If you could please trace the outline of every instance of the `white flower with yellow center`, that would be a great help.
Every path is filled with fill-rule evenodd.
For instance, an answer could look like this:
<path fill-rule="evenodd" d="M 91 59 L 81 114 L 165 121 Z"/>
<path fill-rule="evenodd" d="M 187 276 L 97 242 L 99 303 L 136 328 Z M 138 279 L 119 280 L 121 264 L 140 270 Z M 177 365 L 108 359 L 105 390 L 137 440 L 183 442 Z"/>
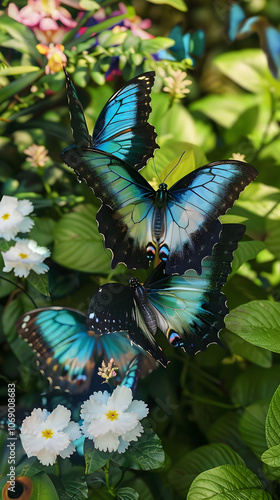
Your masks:
<path fill-rule="evenodd" d="M 93 440 L 96 448 L 102 451 L 117 451 L 121 453 L 127 449 L 131 441 L 136 441 L 143 431 L 143 427 L 138 421 L 147 416 L 149 410 L 146 404 L 142 401 L 136 400 L 132 401 L 132 390 L 124 386 L 118 386 L 111 395 L 107 391 L 101 392 L 94 392 L 87 401 L 84 402 L 81 408 L 81 417 L 84 421 L 82 425 L 82 431 L 85 436 Z"/>
<path fill-rule="evenodd" d="M 9 196 L 4 195 L 0 203 L 0 237 L 1 237 L 8 241 L 12 239 L 20 232 L 24 233 L 29 231 L 32 227 L 34 223 L 31 218 L 26 216 L 33 211 L 33 204 L 28 200 L 19 200 L 15 197 Z"/>
<path fill-rule="evenodd" d="M 49 267 L 43 263 L 44 259 L 50 256 L 50 251 L 45 247 L 38 246 L 36 241 L 27 239 L 21 239 L 17 238 L 14 246 L 10 247 L 8 251 L 2 253 L 5 265 L 3 269 L 4 272 L 10 272 L 14 267 L 14 272 L 15 276 L 23 277 L 27 277 L 32 269 L 38 274 L 42 274 L 48 271 Z"/>
<path fill-rule="evenodd" d="M 26 417 L 22 424 L 20 436 L 23 447 L 28 457 L 36 456 L 43 465 L 50 465 L 54 464 L 58 455 L 64 458 L 68 457 L 76 450 L 73 441 L 79 438 L 81 434 L 78 424 L 70 420 L 71 415 L 71 411 L 59 404 L 51 413 L 44 409 L 34 409 L 30 416 Z"/>

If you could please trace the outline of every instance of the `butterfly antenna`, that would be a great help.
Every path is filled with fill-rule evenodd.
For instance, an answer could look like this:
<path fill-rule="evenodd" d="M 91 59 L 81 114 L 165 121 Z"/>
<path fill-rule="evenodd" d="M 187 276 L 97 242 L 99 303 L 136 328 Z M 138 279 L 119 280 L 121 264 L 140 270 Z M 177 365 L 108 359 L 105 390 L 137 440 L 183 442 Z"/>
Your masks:
<path fill-rule="evenodd" d="M 27 295 L 27 296 L 30 300 L 36 309 L 38 307 L 34 300 L 33 299 L 26 291 L 26 290 L 16 283 L 15 283 L 7 278 L 6 278 L 2 276 L 0 276 L 0 278 L 10 283 L 15 286 Z"/>
<path fill-rule="evenodd" d="M 153 156 L 153 161 L 155 172 L 159 180 L 159 183 L 161 183 L 161 180 L 157 170 L 154 157 Z"/>
<path fill-rule="evenodd" d="M 167 178 L 179 164 L 183 156 L 186 152 L 185 150 L 181 155 L 178 161 L 175 165 L 166 176 L 164 180 L 163 181 L 164 184 Z"/>

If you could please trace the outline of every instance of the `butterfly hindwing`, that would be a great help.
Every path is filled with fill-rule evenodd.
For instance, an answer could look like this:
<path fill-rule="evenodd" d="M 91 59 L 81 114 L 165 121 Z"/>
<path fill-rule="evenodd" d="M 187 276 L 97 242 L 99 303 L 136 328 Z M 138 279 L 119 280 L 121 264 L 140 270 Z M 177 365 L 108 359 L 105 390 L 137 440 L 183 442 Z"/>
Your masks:
<path fill-rule="evenodd" d="M 78 98 L 76 90 L 66 71 L 65 73 L 71 125 L 74 139 L 77 147 L 86 148 L 93 148 L 106 154 L 113 155 L 138 170 L 144 167 L 150 157 L 152 157 L 157 146 L 156 141 L 156 135 L 154 127 L 147 122 L 151 111 L 150 103 L 151 99 L 150 97 L 151 89 L 154 83 L 154 72 L 147 72 L 132 79 L 111 97 L 102 110 L 96 122 L 92 137 L 89 134 L 84 115 L 82 106 Z"/>
<path fill-rule="evenodd" d="M 88 311 L 88 328 L 93 329 L 97 332 L 102 331 L 112 335 L 112 332 L 127 331 L 130 339 L 134 344 L 138 345 L 148 352 L 157 360 L 166 367 L 167 360 L 161 349 L 155 340 L 153 334 L 146 325 L 143 313 L 139 307 L 132 292 L 130 287 L 120 284 L 114 283 L 110 283 L 100 287 L 97 293 L 92 297 Z"/>
<path fill-rule="evenodd" d="M 218 336 L 219 331 L 224 327 L 224 319 L 228 311 L 226 304 L 226 297 L 221 291 L 231 271 L 231 265 L 234 251 L 243 235 L 245 227 L 237 224 L 223 225 L 219 242 L 214 247 L 211 256 L 205 258 L 202 263 L 202 272 L 200 276 L 192 270 L 186 272 L 182 275 L 164 276 L 159 280 L 159 272 L 156 276 L 157 281 L 150 280 L 146 285 L 149 300 L 153 306 L 158 326 L 165 334 L 172 345 L 181 347 L 189 354 L 194 354 L 201 350 L 205 350 L 210 343 L 220 343 Z"/>

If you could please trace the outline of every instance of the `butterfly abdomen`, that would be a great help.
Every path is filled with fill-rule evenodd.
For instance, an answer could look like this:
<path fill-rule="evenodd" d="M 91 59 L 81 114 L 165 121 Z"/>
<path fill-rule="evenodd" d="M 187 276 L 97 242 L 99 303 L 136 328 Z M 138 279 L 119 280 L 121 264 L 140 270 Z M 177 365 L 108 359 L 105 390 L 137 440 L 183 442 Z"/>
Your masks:
<path fill-rule="evenodd" d="M 134 288 L 134 296 L 138 307 L 150 332 L 151 332 L 154 336 L 157 330 L 157 325 L 155 316 L 149 304 L 147 293 L 144 287 L 140 284 L 136 278 L 132 278 L 129 283 L 132 288 Z"/>

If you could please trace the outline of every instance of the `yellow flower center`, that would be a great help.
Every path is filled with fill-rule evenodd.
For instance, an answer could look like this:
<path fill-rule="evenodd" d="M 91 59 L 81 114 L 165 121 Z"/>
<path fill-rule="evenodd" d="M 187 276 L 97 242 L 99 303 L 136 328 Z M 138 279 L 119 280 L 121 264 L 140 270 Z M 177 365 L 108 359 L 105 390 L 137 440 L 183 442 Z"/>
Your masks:
<path fill-rule="evenodd" d="M 118 418 L 119 414 L 115 411 L 110 411 L 110 409 L 106 415 L 107 419 L 111 420 L 112 421 Z"/>
<path fill-rule="evenodd" d="M 52 438 L 54 434 L 54 432 L 50 429 L 44 429 L 46 430 L 42 431 L 42 437 L 46 438 L 47 439 Z"/>
<path fill-rule="evenodd" d="M 19 257 L 22 259 L 26 259 L 28 256 L 28 254 L 25 254 L 21 252 L 20 254 L 19 252 Z"/>
<path fill-rule="evenodd" d="M 2 215 L 2 218 L 4 221 L 10 218 L 10 214 L 8 213 L 6 213 Z"/>

